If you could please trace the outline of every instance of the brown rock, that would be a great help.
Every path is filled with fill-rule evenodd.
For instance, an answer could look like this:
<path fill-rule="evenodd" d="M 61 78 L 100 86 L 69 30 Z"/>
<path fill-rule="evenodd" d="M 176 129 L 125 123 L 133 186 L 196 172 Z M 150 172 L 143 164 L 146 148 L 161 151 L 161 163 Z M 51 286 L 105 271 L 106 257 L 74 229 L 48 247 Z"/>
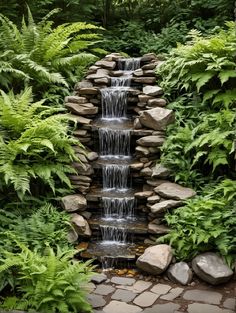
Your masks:
<path fill-rule="evenodd" d="M 181 201 L 169 200 L 164 200 L 166 201 L 162 201 L 151 206 L 151 212 L 154 214 L 159 214 L 166 211 L 166 210 L 170 208 L 174 208 L 179 206 L 183 203 Z"/>
<path fill-rule="evenodd" d="M 148 226 L 148 232 L 154 234 L 166 234 L 170 232 L 170 229 L 164 225 L 158 225 L 154 223 L 149 223 Z"/>
<path fill-rule="evenodd" d="M 94 64 L 97 66 L 107 69 L 111 69 L 111 70 L 115 68 L 116 66 L 116 62 L 114 61 L 109 61 L 102 60 L 98 61 Z"/>
<path fill-rule="evenodd" d="M 192 189 L 183 187 L 177 184 L 168 182 L 168 183 L 161 184 L 161 185 L 156 188 L 155 187 L 155 192 L 156 192 L 161 196 L 168 199 L 184 200 L 192 197 L 196 195 L 196 192 L 193 190 Z"/>
<path fill-rule="evenodd" d="M 157 136 L 154 136 L 150 135 L 152 136 L 147 136 L 143 137 L 138 140 L 137 139 L 137 144 L 142 146 L 149 147 L 155 147 L 163 145 L 163 144 L 165 140 L 165 138 Z"/>
<path fill-rule="evenodd" d="M 153 193 L 152 191 L 143 191 L 141 192 L 137 192 L 133 195 L 137 198 L 140 199 L 145 199 L 151 196 Z"/>
<path fill-rule="evenodd" d="M 143 93 L 149 96 L 157 96 L 163 94 L 163 89 L 161 87 L 154 85 L 156 86 L 152 86 L 153 85 L 149 86 L 144 86 L 143 89 Z"/>
<path fill-rule="evenodd" d="M 143 111 L 140 115 L 140 120 L 141 124 L 149 128 L 156 130 L 165 130 L 165 129 L 169 124 L 174 122 L 174 114 L 172 110 L 160 108 L 158 108 L 160 107 L 149 110 Z"/>
<path fill-rule="evenodd" d="M 76 103 L 80 104 L 87 103 L 88 101 L 85 97 L 73 96 L 69 96 L 65 97 L 65 102 L 72 103 Z"/>
<path fill-rule="evenodd" d="M 84 196 L 77 194 L 73 195 L 69 195 L 62 197 L 61 201 L 64 209 L 69 212 L 74 212 L 78 210 L 85 210 L 87 205 L 87 201 Z"/>
<path fill-rule="evenodd" d="M 74 213 L 73 215 L 72 213 L 72 220 L 71 218 L 72 224 L 73 224 L 78 235 L 87 236 L 91 236 L 92 234 L 92 233 L 89 226 L 88 222 L 84 219 L 84 217 L 78 214 Z"/>

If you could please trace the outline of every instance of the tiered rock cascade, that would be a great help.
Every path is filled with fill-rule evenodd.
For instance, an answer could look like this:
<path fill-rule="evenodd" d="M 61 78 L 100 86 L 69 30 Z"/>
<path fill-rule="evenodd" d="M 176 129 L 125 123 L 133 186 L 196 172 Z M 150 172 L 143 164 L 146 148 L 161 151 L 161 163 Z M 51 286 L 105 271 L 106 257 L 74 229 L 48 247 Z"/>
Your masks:
<path fill-rule="evenodd" d="M 166 100 L 162 98 L 163 90 L 155 84 L 158 79 L 154 71 L 162 62 L 153 54 L 148 54 L 136 59 L 127 59 L 119 54 L 115 53 L 107 56 L 90 67 L 85 79 L 76 85 L 74 94 L 65 98 L 65 105 L 70 112 L 70 118 L 77 122 L 77 129 L 74 134 L 86 148 L 87 152 L 79 147 L 74 147 L 81 162 L 73 164 L 78 174 L 69 176 L 77 194 L 67 196 L 62 199 L 63 205 L 68 212 L 73 213 L 72 220 L 76 226 L 74 232 L 70 234 L 70 240 L 77 240 L 90 242 L 85 256 L 97 257 L 101 260 L 108 258 L 135 260 L 141 255 L 146 247 L 153 244 L 158 236 L 168 233 L 169 229 L 163 222 L 163 216 L 167 210 L 174 209 L 182 204 L 182 201 L 195 195 L 193 190 L 183 187 L 168 180 L 171 173 L 168 169 L 159 164 L 160 154 L 160 149 L 165 140 L 165 128 L 174 121 L 174 111 L 165 108 Z"/>

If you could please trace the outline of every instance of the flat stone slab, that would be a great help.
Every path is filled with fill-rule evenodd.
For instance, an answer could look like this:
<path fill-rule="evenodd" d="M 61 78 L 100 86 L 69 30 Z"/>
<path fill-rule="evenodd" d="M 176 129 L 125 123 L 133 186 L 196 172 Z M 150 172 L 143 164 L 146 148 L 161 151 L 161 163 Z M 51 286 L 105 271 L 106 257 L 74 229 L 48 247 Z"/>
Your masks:
<path fill-rule="evenodd" d="M 132 278 L 118 277 L 114 277 L 111 279 L 111 283 L 117 284 L 120 285 L 125 285 L 129 286 L 134 284 L 136 280 Z"/>
<path fill-rule="evenodd" d="M 121 301 L 112 300 L 108 305 L 103 308 L 103 311 L 106 313 L 138 313 L 143 311 L 143 309 L 135 305 L 131 305 L 124 302 L 119 302 Z"/>
<path fill-rule="evenodd" d="M 137 295 L 137 294 L 133 292 L 128 290 L 118 289 L 118 291 L 117 289 L 113 295 L 112 295 L 111 299 L 116 300 L 121 300 L 123 302 L 129 302 L 133 300 Z"/>
<path fill-rule="evenodd" d="M 138 281 L 134 284 L 132 288 L 133 292 L 135 292 L 140 293 L 149 288 L 152 284 L 151 282 L 148 282 L 140 280 Z"/>
<path fill-rule="evenodd" d="M 146 309 L 142 312 L 145 313 L 173 313 L 180 308 L 180 305 L 173 303 L 167 303 L 165 304 L 159 304 L 155 305 L 151 308 Z M 204 311 L 199 311 L 198 313 L 208 313 L 210 312 Z"/>
<path fill-rule="evenodd" d="M 107 280 L 107 276 L 105 274 L 101 273 L 102 274 L 97 274 L 92 277 L 91 280 L 93 283 L 98 284 L 99 284 Z"/>
<path fill-rule="evenodd" d="M 164 284 L 158 284 L 154 286 L 153 287 L 151 290 L 153 293 L 160 295 L 163 295 L 168 293 L 171 288 L 171 286 Z"/>
<path fill-rule="evenodd" d="M 183 288 L 177 287 L 172 289 L 171 288 L 170 292 L 160 297 L 160 299 L 171 301 L 175 299 L 181 295 L 184 290 Z"/>
<path fill-rule="evenodd" d="M 229 298 L 225 300 L 223 304 L 224 307 L 230 309 L 235 310 L 236 308 L 236 299 L 234 298 Z"/>
<path fill-rule="evenodd" d="M 201 313 L 199 312 L 206 313 L 234 313 L 235 311 L 230 310 L 226 309 L 222 309 L 217 306 L 213 305 L 197 303 L 193 303 L 193 304 L 188 305 L 188 313 Z M 158 313 L 160 313 L 159 311 Z"/>
<path fill-rule="evenodd" d="M 161 196 L 165 198 L 177 200 L 184 200 L 192 197 L 196 195 L 196 193 L 193 189 L 189 188 L 183 187 L 175 183 L 168 182 L 168 183 L 161 184 L 161 185 L 156 188 L 155 189 L 156 192 Z"/>
<path fill-rule="evenodd" d="M 102 284 L 100 285 L 98 285 L 94 292 L 95 293 L 101 295 L 107 295 L 115 291 L 115 288 L 111 286 Z"/>
<path fill-rule="evenodd" d="M 154 304 L 154 303 L 157 299 L 160 296 L 151 292 L 146 291 L 137 296 L 133 302 L 133 303 L 138 305 L 142 307 L 148 307 Z"/>
<path fill-rule="evenodd" d="M 96 308 L 103 307 L 106 303 L 105 299 L 101 296 L 100 295 L 90 294 L 87 298 L 89 303 L 91 304 L 93 308 Z"/>
<path fill-rule="evenodd" d="M 204 302 L 210 304 L 220 304 L 221 298 L 222 300 L 222 296 L 220 293 L 212 291 L 204 290 L 189 290 L 184 293 L 183 297 L 185 300 L 189 300 L 198 302 L 199 301 Z M 203 312 L 201 311 L 200 311 L 198 312 Z"/>

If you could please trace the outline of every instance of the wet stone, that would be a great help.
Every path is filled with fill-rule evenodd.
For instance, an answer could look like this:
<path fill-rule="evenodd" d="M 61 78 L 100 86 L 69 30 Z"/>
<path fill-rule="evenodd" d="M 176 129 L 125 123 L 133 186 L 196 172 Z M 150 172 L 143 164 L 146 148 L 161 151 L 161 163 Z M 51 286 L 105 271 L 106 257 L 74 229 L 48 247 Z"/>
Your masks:
<path fill-rule="evenodd" d="M 107 275 L 106 275 L 102 273 L 101 274 L 97 274 L 92 277 L 91 280 L 93 282 L 97 284 L 99 284 L 107 280 Z"/>
<path fill-rule="evenodd" d="M 127 290 L 118 289 L 118 291 L 117 289 L 113 295 L 112 295 L 111 299 L 116 300 L 120 300 L 124 302 L 129 302 L 133 300 L 136 296 L 137 294 L 131 291 Z"/>
<path fill-rule="evenodd" d="M 115 288 L 114 287 L 102 284 L 103 285 L 98 285 L 95 291 L 93 292 L 100 295 L 107 295 L 115 291 Z"/>
<path fill-rule="evenodd" d="M 120 285 L 125 285 L 129 286 L 134 284 L 135 283 L 135 279 L 131 278 L 119 277 L 114 277 L 111 279 L 111 283 L 117 284 Z"/>
<path fill-rule="evenodd" d="M 173 303 L 167 303 L 165 304 L 159 304 L 155 305 L 151 308 L 146 309 L 142 312 L 145 313 L 173 313 L 180 308 L 180 305 Z M 204 311 L 204 313 L 208 313 L 210 312 Z M 200 311 L 197 313 L 201 312 L 203 311 Z"/>
<path fill-rule="evenodd" d="M 138 313 L 143 311 L 141 308 L 135 305 L 126 304 L 125 302 L 122 302 L 114 300 L 107 305 L 103 308 L 103 311 L 106 313 Z"/>
<path fill-rule="evenodd" d="M 197 313 L 201 312 L 208 313 L 234 313 L 234 311 L 226 309 L 221 309 L 220 307 L 213 305 L 197 303 L 193 303 L 193 304 L 188 305 L 188 313 Z"/>
<path fill-rule="evenodd" d="M 220 304 L 221 298 L 222 300 L 222 296 L 220 293 L 212 291 L 204 290 L 189 290 L 184 293 L 183 297 L 185 300 L 198 301 L 204 302 L 210 304 Z"/>
<path fill-rule="evenodd" d="M 148 307 L 154 304 L 154 303 L 157 299 L 160 296 L 151 292 L 146 291 L 142 293 L 133 301 L 133 303 L 138 305 L 142 307 Z"/>
<path fill-rule="evenodd" d="M 89 294 L 91 295 L 88 295 L 87 299 L 90 304 L 91 304 L 93 308 L 97 308 L 102 307 L 106 304 L 106 302 L 103 297 L 98 295 L 93 294 Z"/>

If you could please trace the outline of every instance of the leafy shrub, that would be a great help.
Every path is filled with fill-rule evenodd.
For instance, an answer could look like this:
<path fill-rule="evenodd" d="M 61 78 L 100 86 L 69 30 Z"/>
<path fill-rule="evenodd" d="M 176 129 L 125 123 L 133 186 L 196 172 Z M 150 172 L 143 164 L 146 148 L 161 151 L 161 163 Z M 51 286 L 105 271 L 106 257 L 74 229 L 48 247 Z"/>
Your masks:
<path fill-rule="evenodd" d="M 190 200 L 186 201 L 185 206 L 175 209 L 170 213 L 166 214 L 165 218 L 168 224 L 171 228 L 171 232 L 160 239 L 163 242 L 169 242 L 175 251 L 175 255 L 178 260 L 190 260 L 199 253 L 204 251 L 215 250 L 225 257 L 228 262 L 232 262 L 236 254 L 236 241 L 235 237 L 236 225 L 236 209 L 235 205 L 236 193 L 236 185 L 234 180 L 226 179 L 219 183 L 208 186 L 202 191 L 202 195 Z"/>
<path fill-rule="evenodd" d="M 0 20 L 1 24 L 0 29 L 0 69 L 1 73 L 0 86 L 7 89 L 13 88 L 17 91 L 22 88 L 22 83 L 33 85 L 34 92 L 41 98 L 48 88 L 50 84 L 68 89 L 70 84 L 76 82 L 81 74 L 81 68 L 83 69 L 96 59 L 93 53 L 98 51 L 94 46 L 95 42 L 99 41 L 100 35 L 96 32 L 100 29 L 94 25 L 81 22 L 62 24 L 52 29 L 53 22 L 47 20 L 58 10 L 55 10 L 51 12 L 37 24 L 35 23 L 29 9 L 28 12 L 28 19 L 26 24 L 24 17 L 20 28 L 6 17 L 0 14 Z M 89 50 L 91 53 L 85 52 Z"/>
<path fill-rule="evenodd" d="M 2 308 L 8 309 L 31 310 L 39 312 L 45 312 L 52 313 L 59 312 L 63 313 L 76 312 L 91 312 L 91 307 L 87 302 L 85 298 L 86 292 L 86 286 L 91 276 L 92 272 L 91 261 L 84 263 L 79 262 L 72 259 L 76 252 L 74 250 L 63 252 L 59 249 L 56 254 L 51 248 L 47 248 L 47 252 L 44 256 L 39 254 L 35 251 L 30 251 L 24 244 L 17 243 L 21 250 L 20 254 L 16 254 L 6 251 L 4 257 L 0 261 L 0 275 L 11 272 L 14 282 L 12 285 L 17 292 L 17 296 L 12 296 L 6 297 L 1 305 Z"/>
<path fill-rule="evenodd" d="M 27 192 L 36 195 L 40 194 L 40 189 L 45 185 L 49 186 L 55 194 L 56 187 L 61 186 L 57 184 L 58 181 L 70 188 L 72 186 L 66 174 L 74 172 L 70 164 L 72 160 L 77 160 L 72 145 L 80 142 L 68 135 L 68 120 L 65 114 L 54 114 L 60 112 L 60 110 L 43 105 L 43 100 L 32 104 L 32 92 L 30 88 L 15 97 L 12 93 L 8 95 L 3 92 L 0 98 L 0 163 L 1 187 L 13 188 L 21 200 Z"/>

